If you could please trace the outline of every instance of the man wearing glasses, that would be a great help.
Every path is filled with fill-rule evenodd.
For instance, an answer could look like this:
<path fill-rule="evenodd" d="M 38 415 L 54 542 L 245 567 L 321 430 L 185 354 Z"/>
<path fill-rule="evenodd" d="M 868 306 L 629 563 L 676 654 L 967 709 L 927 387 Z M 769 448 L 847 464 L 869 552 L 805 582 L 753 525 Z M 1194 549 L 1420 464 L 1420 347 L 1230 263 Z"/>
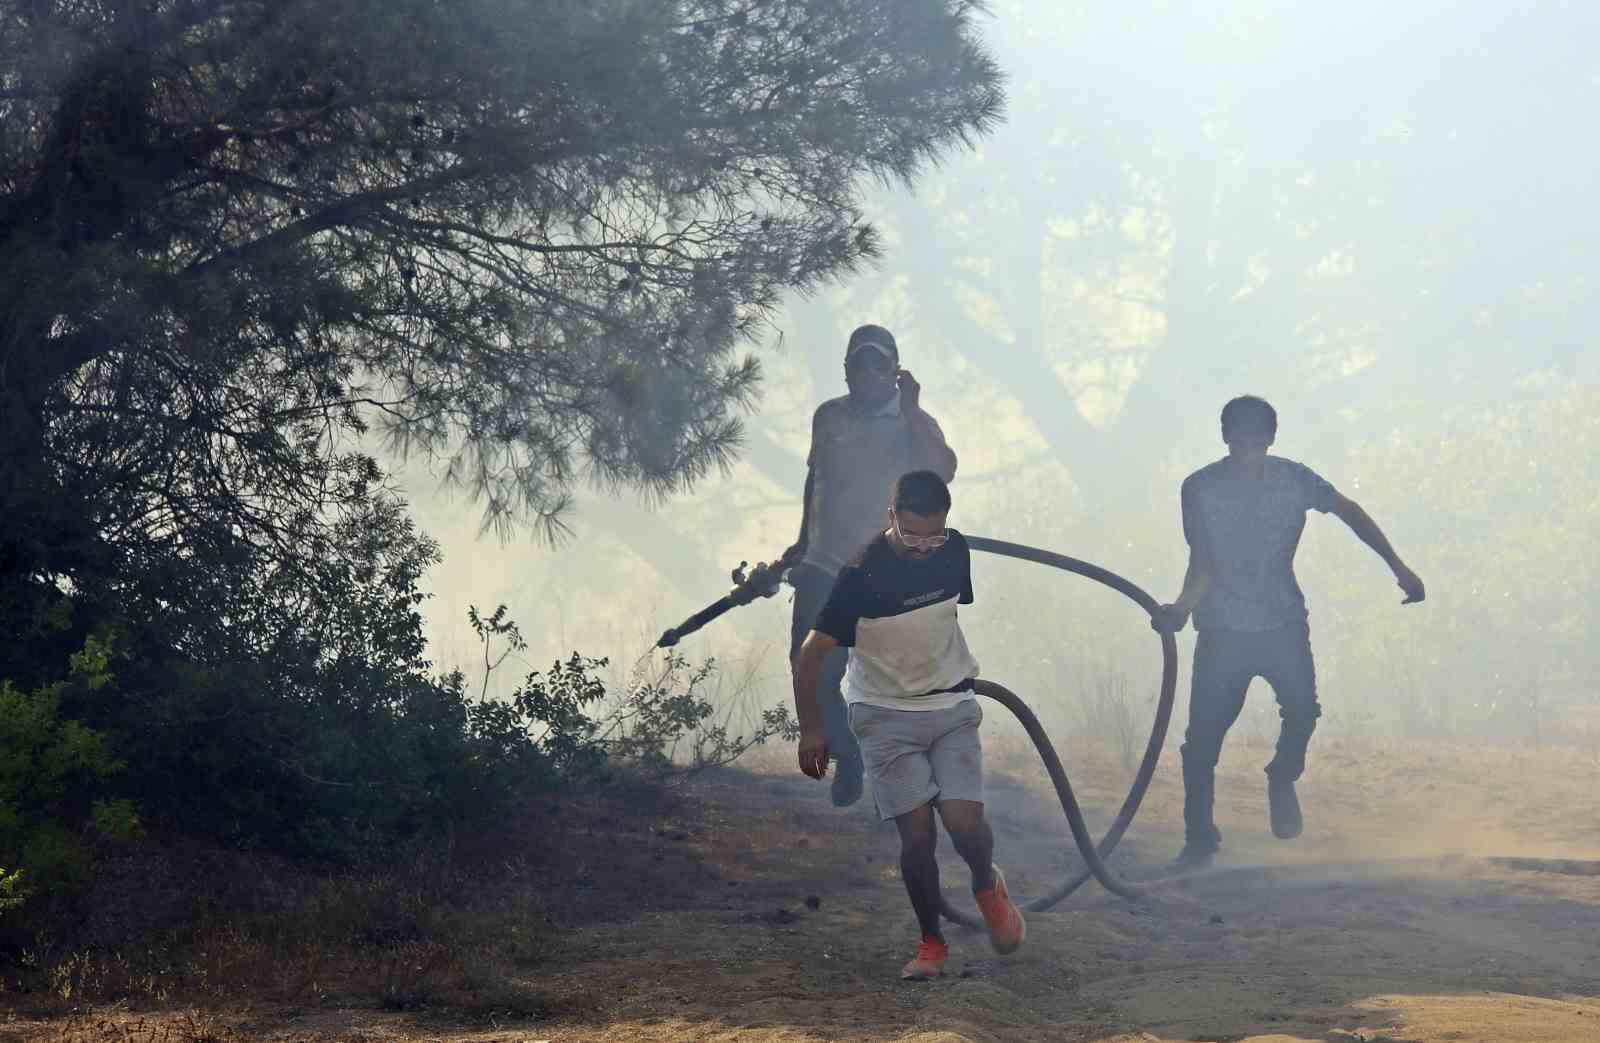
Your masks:
<path fill-rule="evenodd" d="M 979 669 L 957 622 L 958 604 L 973 603 L 969 547 L 960 534 L 945 527 L 952 499 L 940 475 L 924 470 L 902 475 L 893 490 L 887 525 L 844 569 L 794 661 L 794 696 L 800 729 L 799 767 L 808 776 L 819 779 L 826 774 L 832 744 L 822 725 L 817 690 L 826 658 L 848 648 L 845 684 L 849 726 L 858 740 L 879 817 L 896 822 L 902 843 L 900 863 L 903 879 L 922 933 L 915 957 L 903 967 L 902 978 L 920 980 L 940 976 L 949 952 L 941 931 L 935 809 L 969 868 L 973 892 L 997 952 L 1011 953 L 1023 942 L 1026 922 L 1008 895 L 1001 871 L 992 864 L 993 836 L 985 817 L 979 726 L 983 716 L 972 685 Z"/>
<path fill-rule="evenodd" d="M 896 338 L 880 325 L 863 325 L 848 340 L 844 365 L 848 394 L 823 403 L 814 414 L 799 541 L 783 555 L 795 590 L 791 634 L 791 662 L 815 623 L 841 569 L 881 528 L 885 501 L 897 478 L 913 470 L 928 469 L 947 482 L 953 479 L 958 464 L 937 422 L 920 405 L 920 386 L 909 371 L 900 368 Z M 840 688 L 847 656 L 841 647 L 824 662 L 818 693 L 822 725 L 838 766 L 830 791 L 834 805 L 843 807 L 854 804 L 862 794 L 862 761 L 848 724 Z"/>

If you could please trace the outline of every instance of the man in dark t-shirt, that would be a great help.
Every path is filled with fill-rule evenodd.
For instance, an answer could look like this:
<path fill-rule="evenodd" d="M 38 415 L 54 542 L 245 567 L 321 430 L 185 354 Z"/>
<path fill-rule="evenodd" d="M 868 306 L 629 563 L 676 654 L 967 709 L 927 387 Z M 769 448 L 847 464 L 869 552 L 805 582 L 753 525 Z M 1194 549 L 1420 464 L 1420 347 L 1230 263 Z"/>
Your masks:
<path fill-rule="evenodd" d="M 1308 467 L 1267 453 L 1276 438 L 1277 414 L 1264 399 L 1244 395 L 1225 405 L 1220 424 L 1230 455 L 1189 475 L 1181 489 L 1182 520 L 1191 555 L 1181 594 L 1152 620 L 1157 629 L 1180 631 L 1192 613 L 1198 636 L 1194 654 L 1189 724 L 1181 751 L 1185 789 L 1185 845 L 1175 864 L 1178 869 L 1209 865 L 1222 838 L 1213 821 L 1214 772 L 1226 733 L 1240 714 L 1250 681 L 1260 675 L 1272 686 L 1280 709 L 1281 729 L 1274 758 L 1266 767 L 1272 832 L 1284 840 L 1300 835 L 1303 820 L 1294 785 L 1304 770 L 1307 746 L 1320 714 L 1305 599 L 1293 573 L 1293 560 L 1309 509 L 1336 515 L 1390 566 L 1408 604 L 1424 600 L 1424 584 L 1399 558 L 1376 523 L 1363 510 Z"/>
<path fill-rule="evenodd" d="M 896 482 L 887 525 L 843 570 L 794 661 L 794 694 L 800 729 L 799 768 L 819 780 L 826 774 L 831 749 L 816 695 L 828 655 L 838 648 L 849 649 L 843 685 L 850 728 L 858 742 L 866 776 L 881 819 L 895 821 L 902 840 L 900 869 L 923 935 L 915 956 L 902 970 L 903 979 L 939 977 L 949 952 L 941 930 L 935 809 L 971 871 L 973 891 L 997 952 L 1014 952 L 1025 936 L 1024 918 L 1008 896 L 1002 872 L 992 864 L 993 836 L 984 814 L 981 746 L 977 730 L 983 716 L 972 685 L 979 669 L 957 622 L 958 605 L 973 603 L 969 548 L 959 533 L 945 527 L 951 502 L 946 482 L 933 471 L 913 471 Z"/>

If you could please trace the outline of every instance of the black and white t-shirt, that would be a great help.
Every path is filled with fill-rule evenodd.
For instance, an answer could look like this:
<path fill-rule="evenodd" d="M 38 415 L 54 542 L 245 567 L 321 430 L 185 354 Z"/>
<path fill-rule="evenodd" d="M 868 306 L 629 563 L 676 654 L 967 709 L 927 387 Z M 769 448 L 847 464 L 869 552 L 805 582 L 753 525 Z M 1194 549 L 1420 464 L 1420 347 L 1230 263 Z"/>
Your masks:
<path fill-rule="evenodd" d="M 843 689 L 846 701 L 902 710 L 935 710 L 948 708 L 974 696 L 968 682 L 977 676 L 978 664 L 970 652 L 957 621 L 957 604 L 972 604 L 969 546 L 960 534 L 951 529 L 948 543 L 927 558 L 908 561 L 897 556 L 882 533 L 870 542 L 855 562 L 844 567 L 814 627 L 850 649 Z"/>

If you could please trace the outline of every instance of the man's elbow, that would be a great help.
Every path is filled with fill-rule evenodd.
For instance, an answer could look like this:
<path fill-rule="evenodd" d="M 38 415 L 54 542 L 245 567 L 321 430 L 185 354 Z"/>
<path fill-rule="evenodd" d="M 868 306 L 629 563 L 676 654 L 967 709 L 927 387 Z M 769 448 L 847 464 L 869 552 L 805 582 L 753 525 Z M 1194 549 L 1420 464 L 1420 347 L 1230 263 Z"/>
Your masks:
<path fill-rule="evenodd" d="M 1368 520 L 1368 516 L 1359 503 L 1346 496 L 1339 494 L 1334 502 L 1332 513 L 1347 524 L 1353 526 Z"/>
<path fill-rule="evenodd" d="M 796 674 L 807 667 L 819 667 L 822 661 L 836 644 L 835 640 L 813 629 L 802 643 L 792 665 Z"/>
<path fill-rule="evenodd" d="M 953 481 L 957 470 L 958 459 L 954 451 L 947 448 L 944 461 L 937 472 L 946 483 Z"/>

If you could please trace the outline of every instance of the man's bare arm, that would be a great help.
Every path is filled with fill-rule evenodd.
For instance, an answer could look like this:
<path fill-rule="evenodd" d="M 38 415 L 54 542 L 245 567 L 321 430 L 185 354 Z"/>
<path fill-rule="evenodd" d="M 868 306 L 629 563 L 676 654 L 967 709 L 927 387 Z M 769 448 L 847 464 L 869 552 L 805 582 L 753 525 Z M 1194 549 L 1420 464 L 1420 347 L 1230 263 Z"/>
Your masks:
<path fill-rule="evenodd" d="M 908 416 L 908 425 L 912 435 L 914 451 L 917 458 L 922 460 L 947 483 L 953 480 L 957 469 L 958 461 L 956 454 L 948 445 L 939 429 L 928 414 L 918 408 Z"/>
<path fill-rule="evenodd" d="M 1207 557 L 1192 547 L 1182 589 L 1174 605 L 1180 609 L 1185 617 L 1190 615 L 1209 587 L 1212 575 L 1210 563 Z"/>
<path fill-rule="evenodd" d="M 920 385 L 910 371 L 901 369 L 898 374 L 901 402 L 912 438 L 914 457 L 947 482 L 952 481 L 957 469 L 957 457 L 948 445 L 936 422 L 920 405 Z"/>
<path fill-rule="evenodd" d="M 824 663 L 829 653 L 839 645 L 837 639 L 813 629 L 807 636 L 792 664 L 793 692 L 797 720 L 801 733 L 798 752 L 800 770 L 808 776 L 820 779 L 826 774 L 829 756 L 817 695 Z"/>
<path fill-rule="evenodd" d="M 803 493 L 803 508 L 797 540 L 784 554 L 782 563 L 786 566 L 791 566 L 799 563 L 807 550 L 815 475 L 814 468 L 808 467 Z"/>
<path fill-rule="evenodd" d="M 1162 606 L 1161 613 L 1152 620 L 1152 625 L 1161 630 L 1179 631 L 1183 629 L 1194 609 L 1209 587 L 1212 573 L 1209 561 L 1198 549 L 1191 547 L 1182 589 L 1177 599 L 1172 603 Z"/>
<path fill-rule="evenodd" d="M 1403 604 L 1423 601 L 1425 597 L 1424 583 L 1400 558 L 1374 519 L 1357 502 L 1338 494 L 1332 513 L 1346 523 L 1352 531 L 1390 567 L 1399 585 L 1406 595 Z"/>

